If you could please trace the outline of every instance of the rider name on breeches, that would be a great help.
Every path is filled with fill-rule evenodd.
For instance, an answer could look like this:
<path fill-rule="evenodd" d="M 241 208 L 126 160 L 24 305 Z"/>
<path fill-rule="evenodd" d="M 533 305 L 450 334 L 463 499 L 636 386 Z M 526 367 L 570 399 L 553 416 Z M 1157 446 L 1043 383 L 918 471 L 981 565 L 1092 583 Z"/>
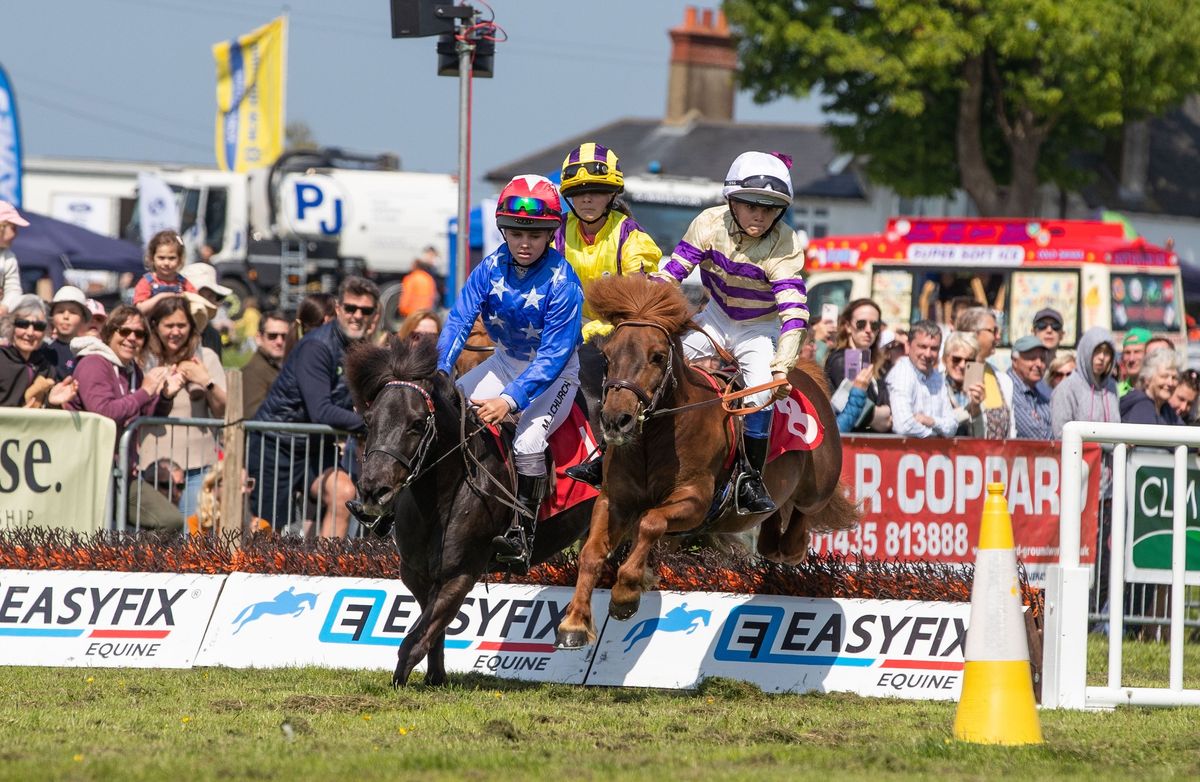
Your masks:
<path fill-rule="evenodd" d="M 732 353 L 740 365 L 742 379 L 747 387 L 769 383 L 773 378 L 770 366 L 774 359 L 779 329 L 778 322 L 745 322 L 733 320 L 711 301 L 708 306 L 694 319 L 713 339 L 718 344 Z M 689 361 L 716 355 L 712 342 L 697 330 L 686 335 L 683 340 L 685 356 Z M 766 404 L 772 396 L 772 391 L 767 390 L 746 398 L 743 404 L 756 406 Z"/>
<path fill-rule="evenodd" d="M 579 366 L 577 355 L 572 355 L 563 371 L 547 390 L 533 399 L 525 410 L 519 413 L 513 444 L 515 454 L 542 454 L 546 448 L 549 436 L 568 418 L 579 384 L 578 376 Z M 467 398 L 485 399 L 498 397 L 505 387 L 523 372 L 530 362 L 513 358 L 499 351 L 458 380 L 457 385 Z"/>

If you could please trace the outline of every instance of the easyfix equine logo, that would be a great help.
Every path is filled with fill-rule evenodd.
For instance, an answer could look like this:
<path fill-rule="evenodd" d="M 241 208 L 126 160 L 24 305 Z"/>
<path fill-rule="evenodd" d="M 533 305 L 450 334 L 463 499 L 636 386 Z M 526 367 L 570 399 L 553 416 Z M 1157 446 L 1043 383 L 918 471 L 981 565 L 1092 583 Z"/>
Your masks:
<path fill-rule="evenodd" d="M 476 650 L 487 653 L 479 656 L 474 667 L 488 671 L 516 669 L 543 670 L 547 659 L 555 650 L 553 642 L 556 629 L 566 612 L 569 603 L 540 597 L 526 599 L 479 597 L 467 596 L 455 618 L 447 627 L 445 645 L 446 650 Z M 346 588 L 335 593 L 318 637 L 322 643 L 398 646 L 412 627 L 421 611 L 413 595 L 390 594 L 385 590 Z"/>
<path fill-rule="evenodd" d="M 712 616 L 712 611 L 707 609 L 688 610 L 686 602 L 669 611 L 665 616 L 649 618 L 635 624 L 621 641 L 628 644 L 623 651 L 627 653 L 638 643 L 653 636 L 656 632 L 693 634 L 701 625 L 709 626 Z"/>
<path fill-rule="evenodd" d="M 960 670 L 967 628 L 964 619 L 944 616 L 896 615 L 869 613 L 860 615 L 851 622 L 838 610 L 815 611 L 764 605 L 744 605 L 733 610 L 723 626 L 714 650 L 715 660 L 742 663 L 766 663 L 817 666 L 840 666 Z"/>
<path fill-rule="evenodd" d="M 48 586 L 39 588 L 16 584 L 7 584 L 0 588 L 0 637 L 56 639 L 86 638 L 99 640 L 90 643 L 84 655 L 104 658 L 130 656 L 156 656 L 160 645 L 156 642 L 168 638 L 175 626 L 175 608 L 188 589 L 113 587 L 106 588 L 75 586 L 67 588 Z"/>
<path fill-rule="evenodd" d="M 280 616 L 289 615 L 293 617 L 299 617 L 307 608 L 315 609 L 318 596 L 316 593 L 295 593 L 295 586 L 289 586 L 287 590 L 278 594 L 272 600 L 253 603 L 242 609 L 231 622 L 237 626 L 233 633 L 234 636 L 246 625 L 268 615 Z"/>

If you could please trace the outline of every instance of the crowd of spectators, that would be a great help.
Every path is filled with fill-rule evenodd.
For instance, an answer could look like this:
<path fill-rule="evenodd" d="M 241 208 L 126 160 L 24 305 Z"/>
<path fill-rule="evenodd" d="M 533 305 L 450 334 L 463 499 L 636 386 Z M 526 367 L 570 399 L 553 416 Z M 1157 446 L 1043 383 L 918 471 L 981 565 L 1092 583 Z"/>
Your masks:
<path fill-rule="evenodd" d="M 885 324 L 881 304 L 866 298 L 850 301 L 834 319 L 814 322 L 806 356 L 823 364 L 841 432 L 929 437 L 1050 440 L 1059 438 L 1068 420 L 1174 424 L 1196 424 L 1200 374 L 1184 369 L 1172 340 L 1140 328 L 1127 330 L 1120 344 L 1106 328 L 1092 327 L 1079 336 L 1074 351 L 1063 348 L 1064 319 L 1055 309 L 1042 309 L 1028 324 L 1009 324 L 1010 363 L 1005 368 L 995 357 L 1002 333 L 997 312 L 966 288 L 943 302 L 921 310 L 938 318 Z M 74 285 L 60 286 L 49 302 L 22 292 L 10 243 L 25 221 L 13 206 L 0 201 L 0 406 L 91 411 L 115 420 L 119 437 L 137 418 L 223 419 L 227 402 L 222 337 L 232 331 L 221 305 L 231 291 L 219 283 L 215 268 L 206 263 L 185 264 L 185 245 L 175 232 L 160 232 L 147 243 L 146 272 L 132 287 L 132 300 L 109 311 Z M 354 435 L 363 431 L 364 420 L 351 403 L 343 371 L 345 350 L 356 341 L 392 337 L 380 324 L 391 322 L 401 340 L 437 334 L 443 326 L 420 267 L 414 270 L 412 292 L 394 313 L 382 313 L 379 290 L 370 280 L 347 277 L 337 293 L 306 296 L 294 316 L 278 311 L 259 312 L 252 302 L 241 317 L 252 351 L 242 367 L 244 419 L 282 424 L 323 424 Z M 354 497 L 354 442 L 257 426 L 248 436 L 246 493 L 252 514 L 270 526 L 333 536 L 345 535 L 350 521 L 344 502 Z M 211 500 L 222 445 L 220 428 L 179 424 L 140 424 L 125 468 L 133 481 L 127 511 L 143 527 L 177 530 L 213 516 L 201 507 L 203 490 Z"/>

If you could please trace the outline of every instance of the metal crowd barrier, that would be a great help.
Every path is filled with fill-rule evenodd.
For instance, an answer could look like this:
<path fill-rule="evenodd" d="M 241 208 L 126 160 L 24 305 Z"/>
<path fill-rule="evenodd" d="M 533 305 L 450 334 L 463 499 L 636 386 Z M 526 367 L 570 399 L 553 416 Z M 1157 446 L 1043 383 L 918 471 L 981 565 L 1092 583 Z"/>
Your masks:
<path fill-rule="evenodd" d="M 254 421 L 245 421 L 247 489 L 252 486 L 257 490 L 247 509 L 252 516 L 271 519 L 278 530 L 303 534 L 319 532 L 321 508 L 326 504 L 324 481 L 319 481 L 316 498 L 310 498 L 306 480 L 300 492 L 287 492 L 284 507 L 272 502 L 275 494 L 271 490 L 285 467 L 290 474 L 298 470 L 305 476 L 321 475 L 329 468 L 353 460 L 354 441 L 348 433 L 325 425 Z M 179 504 L 178 488 L 168 474 L 165 478 L 158 469 L 148 478 L 130 470 L 130 455 L 136 441 L 150 427 L 167 426 L 165 447 L 154 449 L 154 443 L 142 442 L 138 447 L 138 464 L 149 465 L 161 459 L 170 459 L 186 474 L 193 471 L 201 476 L 218 466 L 218 451 L 204 452 L 188 447 L 185 432 L 190 428 L 214 429 L 218 449 L 223 447 L 224 421 L 220 419 L 143 417 L 132 421 L 120 438 L 114 476 L 115 487 L 110 528 L 120 531 L 143 529 L 141 514 L 144 492 L 157 491 L 175 506 Z M 250 462 L 249 440 L 256 436 L 269 445 L 259 449 L 257 463 Z M 199 515 L 198 503 L 196 508 L 182 508 L 186 531 L 188 515 Z M 171 458 L 179 441 L 183 450 L 183 463 Z M 266 474 L 267 453 L 278 468 L 274 474 Z M 347 535 L 359 535 L 358 524 L 351 518 Z M 338 453 L 337 461 L 328 457 L 333 449 Z M 314 523 L 311 530 L 304 529 L 309 521 Z M 130 511 L 130 499 L 134 501 L 132 519 Z M 293 446 L 305 442 L 303 449 Z"/>

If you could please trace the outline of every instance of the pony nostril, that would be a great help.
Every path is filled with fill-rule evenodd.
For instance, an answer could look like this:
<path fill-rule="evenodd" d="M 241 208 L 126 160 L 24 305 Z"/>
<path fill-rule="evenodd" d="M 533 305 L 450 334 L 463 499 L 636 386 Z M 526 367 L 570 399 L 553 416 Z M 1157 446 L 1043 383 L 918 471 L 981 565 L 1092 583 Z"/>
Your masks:
<path fill-rule="evenodd" d="M 629 413 L 623 413 L 616 418 L 616 428 L 620 431 L 626 430 L 632 427 L 634 420 L 634 416 Z"/>

